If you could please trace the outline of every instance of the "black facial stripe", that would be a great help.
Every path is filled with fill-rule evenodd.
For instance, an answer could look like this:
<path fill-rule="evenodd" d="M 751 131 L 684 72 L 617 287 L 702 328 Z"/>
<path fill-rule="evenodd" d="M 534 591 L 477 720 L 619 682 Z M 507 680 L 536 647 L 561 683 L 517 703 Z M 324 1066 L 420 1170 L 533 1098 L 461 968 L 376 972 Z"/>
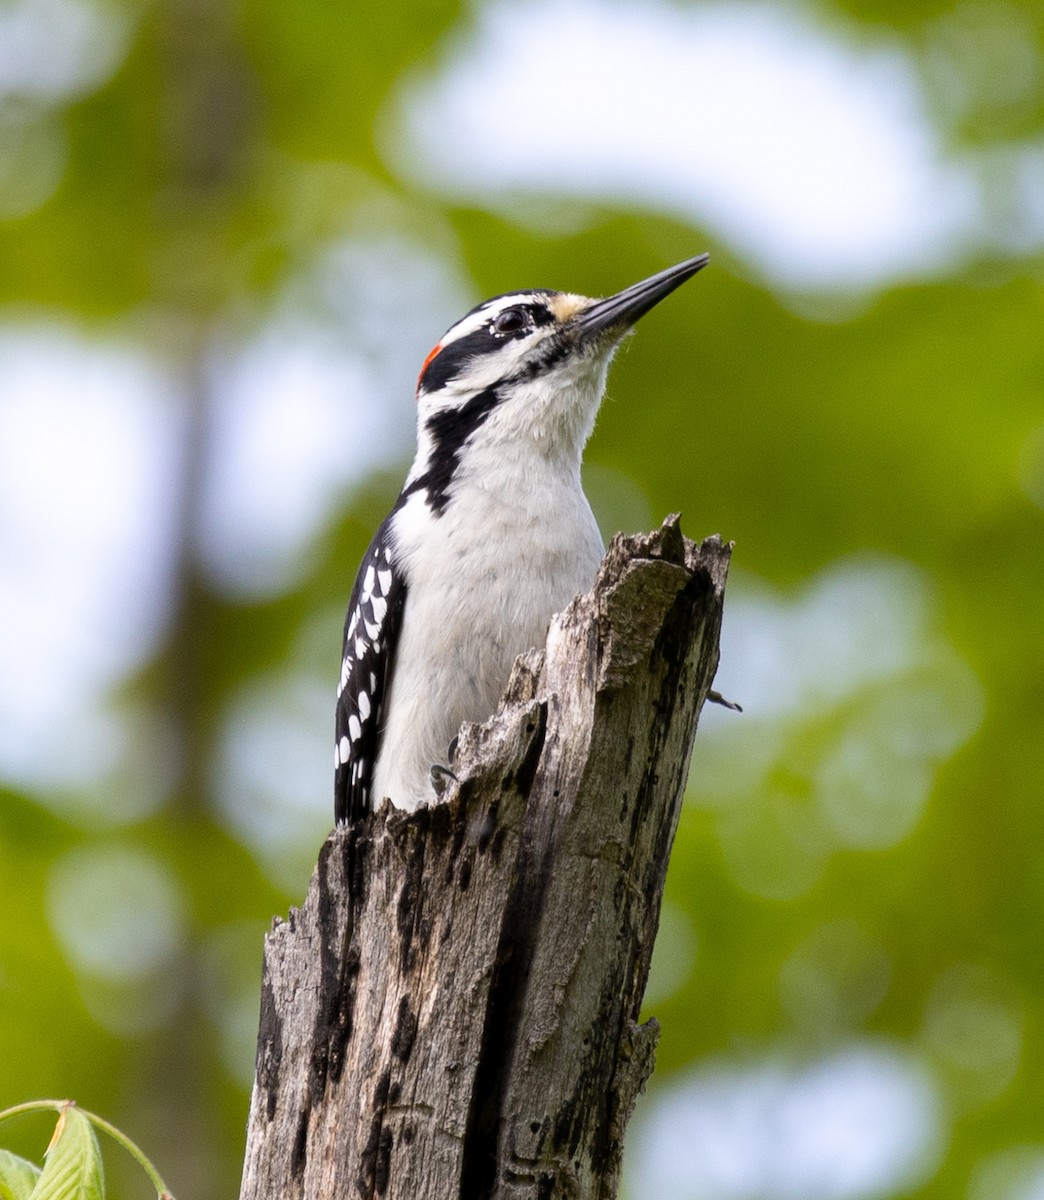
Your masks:
<path fill-rule="evenodd" d="M 552 311 L 544 304 L 520 303 L 516 305 L 510 305 L 500 309 L 496 314 L 491 314 L 491 319 L 495 319 L 495 316 L 510 309 L 518 309 L 524 312 L 529 318 L 532 327 L 539 327 L 554 324 L 557 319 Z"/>
<path fill-rule="evenodd" d="M 426 428 L 432 439 L 432 447 L 427 470 L 402 492 L 399 501 L 400 506 L 413 492 L 426 490 L 429 505 L 435 515 L 441 515 L 448 501 L 450 485 L 458 465 L 463 446 L 471 436 L 485 421 L 501 398 L 495 386 L 473 394 L 463 406 L 442 410 L 432 415 L 426 422 Z"/>
<path fill-rule="evenodd" d="M 547 372 L 567 357 L 570 353 L 575 352 L 575 348 L 565 336 L 559 336 L 548 340 L 539 355 L 522 365 L 505 383 L 509 386 L 519 382 L 525 382 Z"/>
<path fill-rule="evenodd" d="M 451 343 L 438 353 L 430 363 L 419 381 L 420 388 L 430 393 L 439 390 L 464 372 L 470 362 L 484 354 L 494 352 L 502 346 L 504 340 L 492 336 L 487 328 L 483 327 Z"/>
<path fill-rule="evenodd" d="M 498 294 L 483 301 L 471 309 L 461 320 L 465 320 L 474 314 L 496 305 L 498 301 L 506 299 L 513 299 L 517 297 L 520 305 L 525 305 L 528 297 L 557 294 L 553 289 L 539 288 L 533 288 L 527 290 L 515 292 Z M 548 311 L 545 306 L 541 305 L 545 312 Z"/>
<path fill-rule="evenodd" d="M 552 311 L 547 307 L 543 305 L 525 305 L 534 326 L 539 327 L 550 325 L 555 323 L 557 319 Z"/>
<path fill-rule="evenodd" d="M 420 388 L 430 393 L 438 390 L 452 380 L 460 376 L 470 362 L 484 354 L 494 352 L 508 340 L 527 335 L 532 329 L 555 324 L 556 318 L 550 309 L 542 304 L 519 303 L 516 307 L 524 311 L 529 319 L 529 325 L 515 332 L 500 334 L 493 334 L 487 325 L 450 343 L 433 358 L 418 382 Z M 486 301 L 471 312 L 477 312 L 489 306 L 493 301 Z M 503 297 L 494 297 L 495 300 L 515 295 L 511 292 Z M 490 313 L 491 321 L 499 313 Z"/>

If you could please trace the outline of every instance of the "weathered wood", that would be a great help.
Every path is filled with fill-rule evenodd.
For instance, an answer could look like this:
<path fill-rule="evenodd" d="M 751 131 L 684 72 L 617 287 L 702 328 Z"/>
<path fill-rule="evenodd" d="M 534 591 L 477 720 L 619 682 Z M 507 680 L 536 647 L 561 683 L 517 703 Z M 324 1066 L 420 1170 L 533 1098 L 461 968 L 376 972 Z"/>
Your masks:
<path fill-rule="evenodd" d="M 683 538 L 673 517 L 655 534 L 613 540 L 593 589 L 552 622 L 545 649 L 520 658 L 495 719 L 463 729 L 453 766 L 457 777 L 442 801 L 410 815 L 386 806 L 351 828 L 335 830 L 324 846 L 304 905 L 267 937 L 257 1064 L 241 1200 L 387 1198 L 399 1200 L 609 1198 L 616 1195 L 623 1131 L 652 1067 L 659 1026 L 637 1023 L 699 710 L 713 679 L 729 550 L 715 537 L 697 546 Z"/>

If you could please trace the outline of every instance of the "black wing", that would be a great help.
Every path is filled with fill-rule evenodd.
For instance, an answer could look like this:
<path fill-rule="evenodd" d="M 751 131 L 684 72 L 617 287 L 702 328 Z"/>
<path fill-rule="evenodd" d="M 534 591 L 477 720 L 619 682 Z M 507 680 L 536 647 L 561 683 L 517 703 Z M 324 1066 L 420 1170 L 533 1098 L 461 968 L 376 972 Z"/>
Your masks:
<path fill-rule="evenodd" d="M 371 810 L 371 791 L 374 768 L 380 751 L 383 709 L 388 695 L 406 595 L 405 581 L 394 560 L 389 539 L 389 517 L 380 527 L 365 555 L 354 584 L 345 621 L 342 662 L 336 709 L 335 738 L 335 819 L 338 823 L 356 819 Z"/>

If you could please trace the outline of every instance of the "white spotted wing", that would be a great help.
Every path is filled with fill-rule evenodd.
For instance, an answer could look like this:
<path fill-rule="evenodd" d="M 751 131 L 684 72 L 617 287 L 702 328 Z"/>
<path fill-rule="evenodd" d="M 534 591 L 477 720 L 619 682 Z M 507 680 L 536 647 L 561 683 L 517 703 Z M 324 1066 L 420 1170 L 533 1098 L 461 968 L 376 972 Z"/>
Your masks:
<path fill-rule="evenodd" d="M 356 819 L 371 810 L 373 772 L 380 750 L 383 707 L 387 696 L 406 594 L 405 582 L 394 565 L 386 521 L 379 529 L 364 558 L 354 584 L 345 623 L 341 671 L 337 694 L 335 737 L 335 817 L 338 822 Z"/>

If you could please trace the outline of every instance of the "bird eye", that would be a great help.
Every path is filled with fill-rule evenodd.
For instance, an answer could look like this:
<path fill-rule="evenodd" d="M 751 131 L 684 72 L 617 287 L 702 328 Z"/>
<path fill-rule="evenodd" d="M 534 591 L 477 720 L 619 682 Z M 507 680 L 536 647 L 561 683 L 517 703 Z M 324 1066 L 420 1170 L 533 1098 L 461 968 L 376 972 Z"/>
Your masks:
<path fill-rule="evenodd" d="M 503 335 L 519 332 L 528 326 L 529 319 L 524 309 L 520 308 L 508 308 L 497 315 L 492 322 L 492 328 L 495 333 Z"/>

